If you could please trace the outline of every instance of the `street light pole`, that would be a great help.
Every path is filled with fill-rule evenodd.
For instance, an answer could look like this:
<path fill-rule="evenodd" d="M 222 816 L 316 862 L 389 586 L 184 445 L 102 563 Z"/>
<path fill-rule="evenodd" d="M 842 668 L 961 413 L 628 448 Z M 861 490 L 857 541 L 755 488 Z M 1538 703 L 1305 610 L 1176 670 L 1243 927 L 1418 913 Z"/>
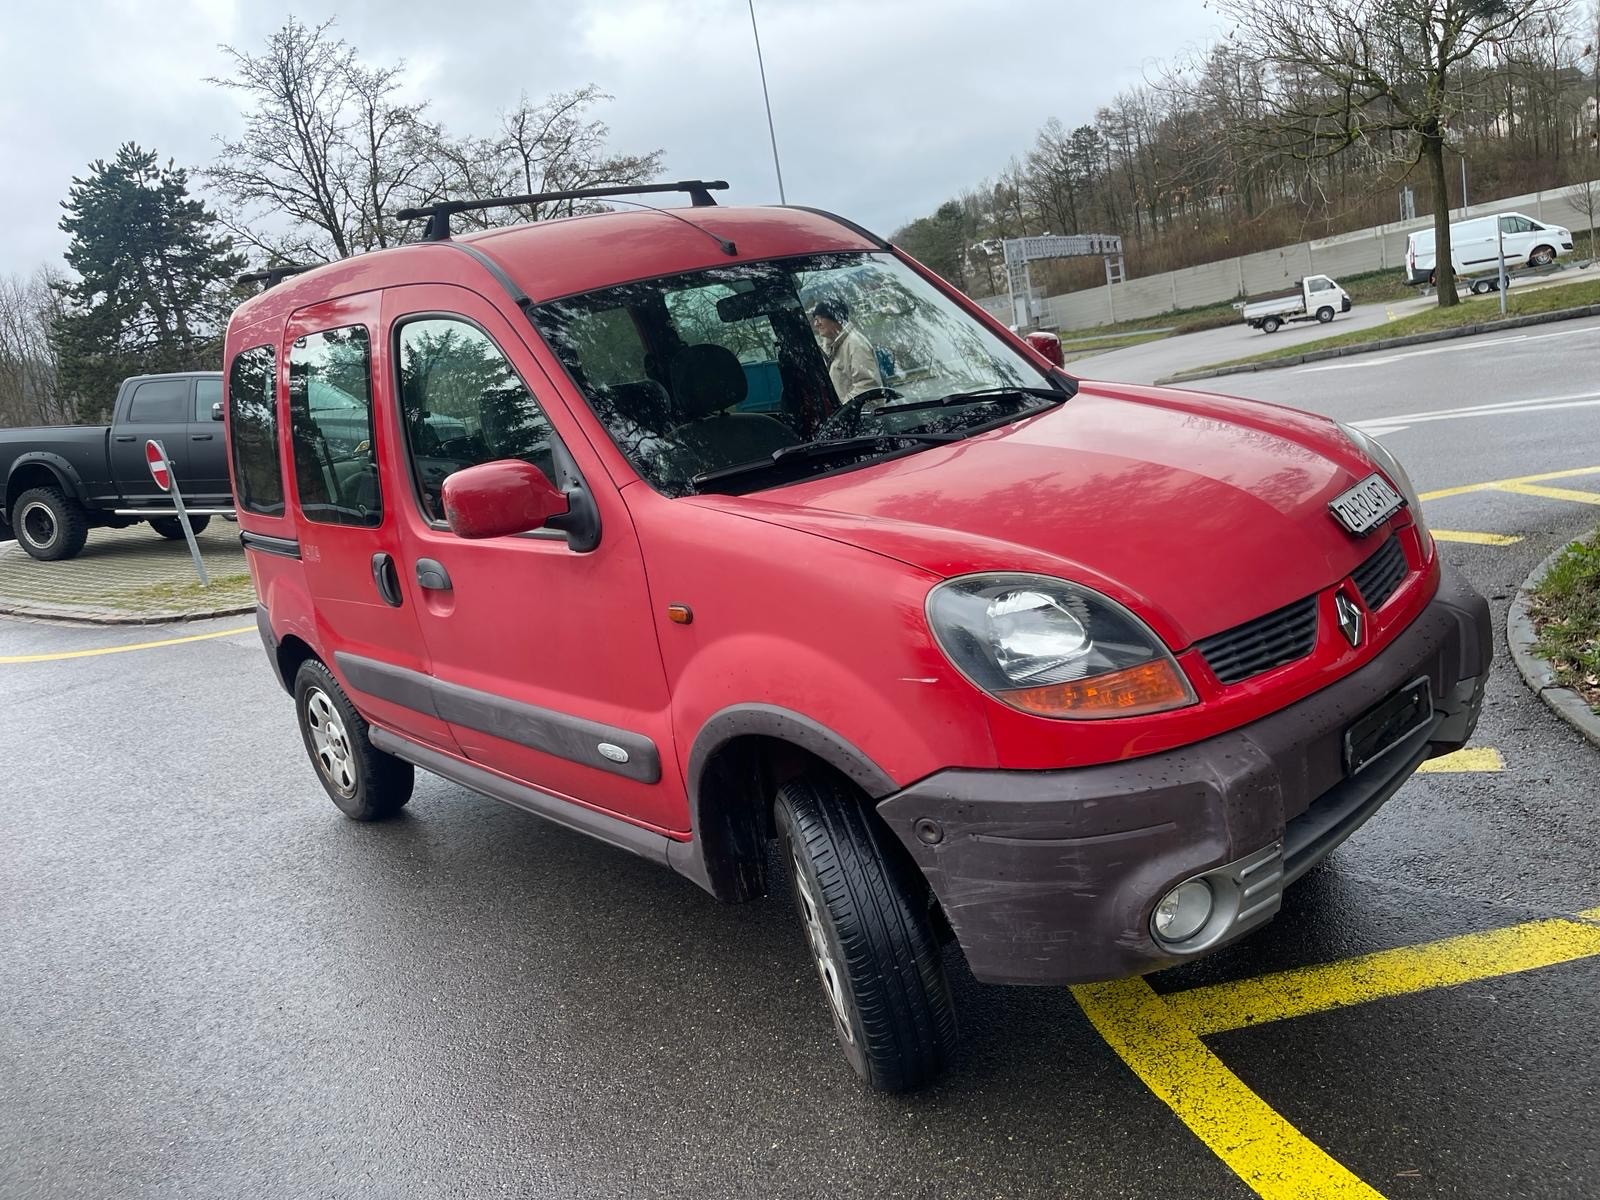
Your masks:
<path fill-rule="evenodd" d="M 1462 216 L 1466 218 L 1468 205 L 1467 184 L 1467 163 L 1463 147 L 1461 154 L 1462 198 Z"/>
<path fill-rule="evenodd" d="M 749 9 L 762 86 L 776 175 L 780 197 L 780 203 L 786 204 L 786 200 L 769 96 L 753 0 L 748 0 Z"/>

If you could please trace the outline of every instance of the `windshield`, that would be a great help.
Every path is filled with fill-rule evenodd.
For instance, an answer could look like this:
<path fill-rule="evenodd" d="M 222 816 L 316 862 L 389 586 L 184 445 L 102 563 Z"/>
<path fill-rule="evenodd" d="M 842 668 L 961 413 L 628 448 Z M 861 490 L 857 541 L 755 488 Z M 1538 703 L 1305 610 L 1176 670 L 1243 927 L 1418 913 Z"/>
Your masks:
<path fill-rule="evenodd" d="M 623 454 L 648 482 L 670 496 L 707 488 L 709 477 L 750 463 L 758 467 L 733 488 L 720 479 L 716 490 L 748 490 L 920 448 L 942 439 L 927 435 L 960 435 L 1033 414 L 1055 401 L 1026 393 L 1041 388 L 1060 399 L 1067 394 L 1041 369 L 890 253 L 850 253 L 744 264 L 631 284 L 539 305 L 532 317 Z M 839 454 L 778 454 L 787 448 L 847 440 Z"/>

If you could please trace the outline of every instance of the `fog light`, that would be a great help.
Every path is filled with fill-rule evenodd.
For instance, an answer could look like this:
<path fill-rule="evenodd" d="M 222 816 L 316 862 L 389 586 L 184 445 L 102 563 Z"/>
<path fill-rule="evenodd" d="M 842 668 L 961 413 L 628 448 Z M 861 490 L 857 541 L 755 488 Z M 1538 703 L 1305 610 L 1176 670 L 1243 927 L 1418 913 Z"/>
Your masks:
<path fill-rule="evenodd" d="M 1181 942 L 1193 936 L 1202 929 L 1210 917 L 1213 907 L 1213 898 L 1210 886 L 1204 879 L 1193 879 L 1179 885 L 1159 901 L 1152 918 L 1152 928 L 1157 937 L 1166 942 Z"/>

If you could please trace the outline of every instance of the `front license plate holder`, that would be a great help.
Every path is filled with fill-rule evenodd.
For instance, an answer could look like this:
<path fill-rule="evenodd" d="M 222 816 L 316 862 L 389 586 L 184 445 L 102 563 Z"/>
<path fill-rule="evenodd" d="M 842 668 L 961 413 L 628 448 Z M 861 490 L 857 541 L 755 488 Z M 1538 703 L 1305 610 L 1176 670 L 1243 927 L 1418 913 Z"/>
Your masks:
<path fill-rule="evenodd" d="M 1352 534 L 1364 536 L 1383 523 L 1405 506 L 1405 498 L 1380 474 L 1374 473 L 1333 499 L 1329 504 L 1330 511 L 1337 522 Z"/>
<path fill-rule="evenodd" d="M 1399 744 L 1430 724 L 1434 715 L 1431 686 L 1427 678 L 1420 678 L 1400 689 L 1370 709 L 1347 727 L 1344 737 L 1344 765 L 1348 775 L 1355 775 Z"/>

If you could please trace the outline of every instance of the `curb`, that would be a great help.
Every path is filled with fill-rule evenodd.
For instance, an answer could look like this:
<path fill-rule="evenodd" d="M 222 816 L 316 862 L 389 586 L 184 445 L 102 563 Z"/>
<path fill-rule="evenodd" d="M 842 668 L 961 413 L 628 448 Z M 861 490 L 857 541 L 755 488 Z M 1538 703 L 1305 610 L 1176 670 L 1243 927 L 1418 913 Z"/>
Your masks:
<path fill-rule="evenodd" d="M 1279 369 L 1320 361 L 1388 350 L 1567 320 L 1600 316 L 1600 303 L 1580 307 L 1480 323 L 1453 329 L 1408 335 L 1349 346 L 1312 351 L 1264 362 L 1180 372 L 1157 381 L 1154 386 L 1164 386 L 1229 375 Z"/>
<path fill-rule="evenodd" d="M 253 613 L 257 605 L 253 604 L 223 608 L 214 610 L 144 614 L 139 615 L 110 613 L 105 614 L 4 605 L 0 605 L 0 616 L 81 624 L 111 626 L 175 624 Z"/>
<path fill-rule="evenodd" d="M 1551 664 L 1534 653 L 1533 648 L 1537 638 L 1528 607 L 1529 594 L 1540 582 L 1553 564 L 1574 542 L 1560 547 L 1538 564 L 1522 583 L 1508 610 L 1506 631 L 1507 643 L 1518 671 L 1530 689 L 1554 712 L 1593 745 L 1600 748 L 1600 718 L 1576 692 L 1558 684 Z"/>

